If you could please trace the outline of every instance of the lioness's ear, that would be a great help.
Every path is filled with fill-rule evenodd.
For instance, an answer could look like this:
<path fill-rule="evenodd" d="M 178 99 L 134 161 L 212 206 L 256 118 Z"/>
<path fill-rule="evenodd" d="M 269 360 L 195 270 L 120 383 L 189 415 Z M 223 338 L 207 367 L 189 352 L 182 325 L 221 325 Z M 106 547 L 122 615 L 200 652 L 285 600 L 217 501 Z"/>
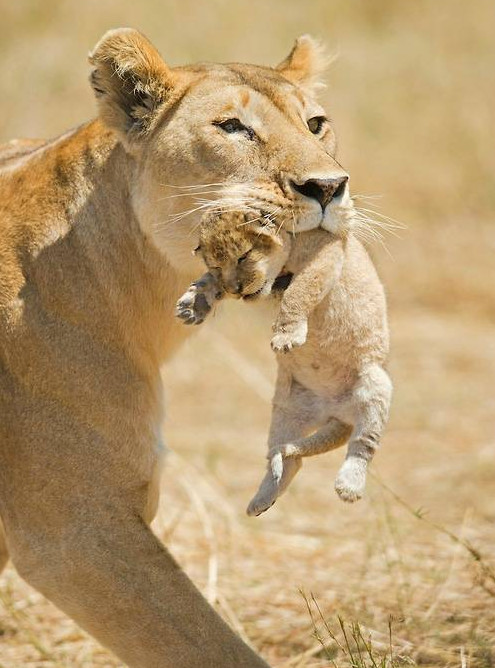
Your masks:
<path fill-rule="evenodd" d="M 308 35 L 303 35 L 297 39 L 292 50 L 287 58 L 279 64 L 276 68 L 285 78 L 294 83 L 307 90 L 310 94 L 314 94 L 317 89 L 325 85 L 320 79 L 329 65 L 332 59 L 325 51 L 321 44 Z"/>
<path fill-rule="evenodd" d="M 151 43 L 138 31 L 128 28 L 108 31 L 89 55 L 89 61 L 94 67 L 90 77 L 91 84 L 96 95 L 100 116 L 107 125 L 118 132 L 122 138 L 129 139 L 146 133 L 152 125 L 156 110 L 165 101 L 168 91 L 173 87 L 173 75 Z"/>

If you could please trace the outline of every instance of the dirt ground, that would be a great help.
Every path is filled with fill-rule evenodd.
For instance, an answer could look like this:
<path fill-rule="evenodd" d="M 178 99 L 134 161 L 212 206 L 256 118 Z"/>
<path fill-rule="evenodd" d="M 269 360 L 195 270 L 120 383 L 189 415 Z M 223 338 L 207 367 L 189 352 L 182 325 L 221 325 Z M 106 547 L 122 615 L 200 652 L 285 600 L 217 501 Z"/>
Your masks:
<path fill-rule="evenodd" d="M 350 171 L 355 192 L 384 196 L 361 203 L 402 221 L 406 228 L 370 248 L 388 292 L 392 341 L 390 370 L 395 387 L 392 415 L 370 478 L 366 498 L 351 507 L 340 502 L 332 487 L 344 451 L 309 460 L 285 496 L 262 518 L 247 518 L 245 508 L 262 475 L 275 362 L 269 346 L 271 306 L 227 302 L 164 370 L 168 411 L 163 434 L 170 450 L 155 530 L 216 608 L 275 667 L 309 668 L 354 665 L 330 634 L 345 646 L 338 616 L 349 626 L 358 621 L 365 637 L 372 639 L 376 663 L 390 651 L 389 622 L 396 665 L 487 668 L 495 665 L 495 268 L 493 119 L 495 56 L 495 5 L 489 0 L 405 3 L 334 0 L 251 2 L 115 2 L 59 3 L 54 1 L 9 3 L 0 0 L 3 21 L 0 138 L 54 135 L 94 114 L 84 55 L 107 28 L 128 24 L 141 28 L 173 63 L 204 59 L 275 63 L 283 58 L 296 34 L 312 32 L 341 53 L 331 69 L 324 98 L 340 137 L 340 159 Z M 39 594 L 25 584 L 10 566 L 0 577 L 0 668 L 115 666 L 121 665 Z"/>

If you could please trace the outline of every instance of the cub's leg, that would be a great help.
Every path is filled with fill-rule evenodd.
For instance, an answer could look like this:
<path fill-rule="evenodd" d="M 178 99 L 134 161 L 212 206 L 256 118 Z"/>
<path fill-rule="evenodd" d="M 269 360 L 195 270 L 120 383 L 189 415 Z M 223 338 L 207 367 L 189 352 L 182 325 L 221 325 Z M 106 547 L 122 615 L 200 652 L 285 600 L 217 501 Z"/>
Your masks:
<path fill-rule="evenodd" d="M 278 374 L 273 403 L 272 416 L 268 441 L 269 453 L 280 448 L 287 443 L 291 443 L 305 435 L 318 425 L 318 416 L 315 410 L 315 403 L 312 393 L 294 380 L 288 371 L 279 366 Z M 293 478 L 301 467 L 301 456 L 293 456 L 281 461 L 278 467 L 269 462 L 265 476 L 257 492 L 249 504 L 247 510 L 248 515 L 259 515 L 269 509 L 280 495 L 285 491 Z"/>
<path fill-rule="evenodd" d="M 343 501 L 353 502 L 361 498 L 364 492 L 368 464 L 372 459 L 379 444 L 380 437 L 388 416 L 392 392 L 392 384 L 387 373 L 379 365 L 372 365 L 365 370 L 353 390 L 351 402 L 355 418 L 354 428 L 350 439 L 345 462 L 338 473 L 335 483 L 336 492 Z"/>
<path fill-rule="evenodd" d="M 7 563 L 9 556 L 6 542 L 6 538 L 1 519 L 0 520 L 0 574 Z"/>
<path fill-rule="evenodd" d="M 269 454 L 272 464 L 272 468 L 280 466 L 273 460 L 281 461 L 289 457 L 304 457 L 313 456 L 325 453 L 342 446 L 348 441 L 352 431 L 352 427 L 335 418 L 330 418 L 326 424 L 314 433 L 304 438 L 298 439 L 274 448 Z"/>
<path fill-rule="evenodd" d="M 306 236 L 304 246 L 295 244 L 293 258 L 297 264 L 304 259 L 302 269 L 296 272 L 289 286 L 283 294 L 278 315 L 273 327 L 274 335 L 271 342 L 272 349 L 279 353 L 288 353 L 292 348 L 302 346 L 305 342 L 307 337 L 309 316 L 337 282 L 341 274 L 344 257 L 344 247 L 341 241 L 321 230 L 314 230 Z M 307 257 L 311 258 L 308 263 Z M 302 257 L 297 257 L 302 253 Z"/>

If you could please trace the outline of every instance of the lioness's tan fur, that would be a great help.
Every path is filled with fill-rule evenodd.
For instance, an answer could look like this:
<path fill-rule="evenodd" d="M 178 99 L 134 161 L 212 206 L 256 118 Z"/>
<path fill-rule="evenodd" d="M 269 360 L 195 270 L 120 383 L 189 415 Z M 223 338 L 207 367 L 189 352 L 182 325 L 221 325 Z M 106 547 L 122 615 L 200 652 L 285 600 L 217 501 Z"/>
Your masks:
<path fill-rule="evenodd" d="M 195 190 L 239 206 L 254 196 L 262 203 L 271 197 L 259 184 L 277 182 L 286 190 L 282 206 L 299 229 L 340 226 L 335 212 L 299 194 L 290 186 L 313 178 L 330 179 L 346 174 L 334 159 L 334 134 L 328 123 L 321 137 L 309 133 L 306 119 L 324 112 L 311 94 L 318 74 L 310 38 L 303 38 L 279 70 L 239 64 L 169 68 L 149 42 L 135 30 L 125 29 L 108 32 L 91 53 L 92 83 L 98 102 L 99 118 L 52 141 L 7 146 L 0 158 L 0 514 L 7 540 L 0 535 L 0 569 L 6 558 L 6 548 L 21 575 L 131 666 L 142 668 L 253 667 L 266 665 L 218 618 L 149 529 L 157 502 L 163 396 L 159 368 L 184 339 L 187 330 L 173 316 L 174 304 L 201 266 L 189 253 L 197 222 Z M 214 123 L 229 117 L 237 117 L 256 132 L 255 144 L 244 135 L 230 136 Z M 259 183 L 253 196 L 249 184 Z"/>

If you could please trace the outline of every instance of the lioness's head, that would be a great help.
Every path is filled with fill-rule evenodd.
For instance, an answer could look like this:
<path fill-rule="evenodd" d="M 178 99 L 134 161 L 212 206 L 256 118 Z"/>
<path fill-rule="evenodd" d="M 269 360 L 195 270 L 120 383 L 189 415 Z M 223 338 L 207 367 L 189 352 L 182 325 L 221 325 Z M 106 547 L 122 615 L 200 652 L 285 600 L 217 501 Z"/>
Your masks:
<path fill-rule="evenodd" d="M 200 226 L 199 246 L 195 251 L 200 252 L 210 272 L 215 275 L 226 292 L 246 298 L 252 298 L 269 294 L 288 257 L 290 250 L 289 234 L 281 230 L 278 234 L 277 225 L 264 218 L 260 218 L 257 212 L 230 212 L 205 215 Z"/>
<path fill-rule="evenodd" d="M 199 215 L 209 208 L 276 207 L 278 215 L 288 230 L 301 231 L 321 226 L 337 234 L 349 222 L 352 206 L 348 190 L 348 175 L 335 159 L 335 134 L 325 112 L 315 98 L 323 65 L 321 50 L 309 36 L 299 38 L 289 56 L 275 68 L 241 64 L 201 64 L 172 68 L 166 65 L 150 42 L 134 29 L 121 29 L 108 32 L 96 46 L 89 59 L 94 68 L 91 78 L 103 122 L 116 133 L 135 166 L 133 201 L 136 213 L 142 225 L 178 269 L 184 269 L 190 261 L 189 252 L 195 241 Z M 273 202 L 274 184 L 283 195 Z"/>

